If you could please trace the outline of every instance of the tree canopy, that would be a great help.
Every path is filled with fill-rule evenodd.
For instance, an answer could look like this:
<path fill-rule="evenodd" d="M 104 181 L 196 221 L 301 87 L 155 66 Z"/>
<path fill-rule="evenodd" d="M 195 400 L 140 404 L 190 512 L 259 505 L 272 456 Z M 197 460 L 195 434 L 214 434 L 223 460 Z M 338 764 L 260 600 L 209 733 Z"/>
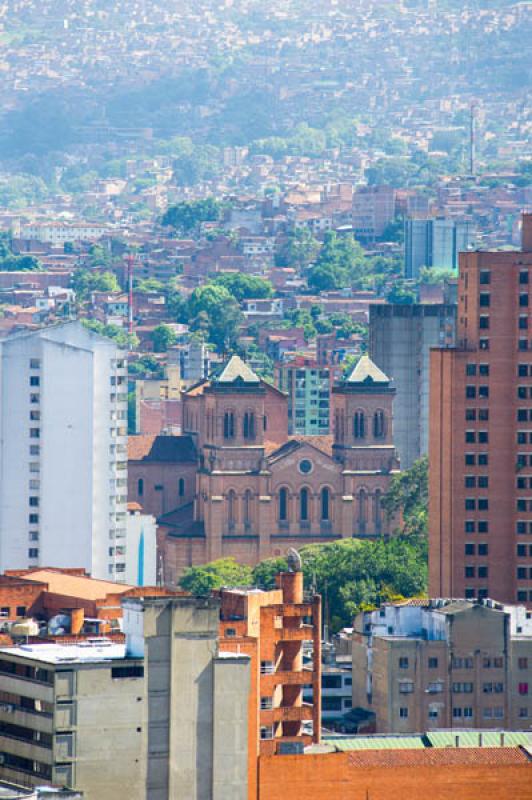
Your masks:
<path fill-rule="evenodd" d="M 184 201 L 168 208 L 163 216 L 161 221 L 163 225 L 174 227 L 180 234 L 187 234 L 193 231 L 203 222 L 210 222 L 220 220 L 222 213 L 222 204 L 211 197 L 203 200 L 191 201 Z"/>
<path fill-rule="evenodd" d="M 224 287 L 232 294 L 234 298 L 240 302 L 244 299 L 254 298 L 255 299 L 269 298 L 273 296 L 273 287 L 270 281 L 260 277 L 238 272 L 233 273 L 225 273 L 217 276 L 210 282 L 214 285 Z"/>
<path fill-rule="evenodd" d="M 188 304 L 188 311 L 191 329 L 197 331 L 203 331 L 214 344 L 223 352 L 235 347 L 240 325 L 243 321 L 243 317 L 236 299 L 224 286 L 216 285 L 211 283 L 197 288 L 192 292 Z"/>
<path fill-rule="evenodd" d="M 177 338 L 175 333 L 172 328 L 162 323 L 153 329 L 151 336 L 153 344 L 154 352 L 159 353 L 165 352 L 175 343 Z"/>

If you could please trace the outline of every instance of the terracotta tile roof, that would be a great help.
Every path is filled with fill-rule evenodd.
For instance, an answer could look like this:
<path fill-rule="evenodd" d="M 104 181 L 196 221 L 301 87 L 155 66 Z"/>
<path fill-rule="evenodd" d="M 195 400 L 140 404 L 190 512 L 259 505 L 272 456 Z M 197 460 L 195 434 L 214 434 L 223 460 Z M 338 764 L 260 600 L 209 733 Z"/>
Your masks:
<path fill-rule="evenodd" d="M 531 764 L 530 760 L 524 751 L 519 747 L 489 748 L 450 748 L 425 748 L 421 750 L 374 750 L 354 751 L 349 753 L 349 764 L 353 767 L 373 767 L 452 766 L 465 766 L 469 765 L 479 767 L 484 766 L 514 764 Z"/>
<path fill-rule="evenodd" d="M 171 462 L 181 463 L 186 462 L 196 462 L 197 458 L 196 450 L 191 436 L 186 435 L 174 436 L 167 436 L 147 434 L 129 436 L 128 443 L 128 459 L 132 461 Z"/>
<path fill-rule="evenodd" d="M 133 587 L 129 585 L 100 580 L 89 577 L 75 576 L 51 569 L 38 569 L 27 573 L 29 579 L 33 581 L 41 581 L 48 584 L 48 592 L 94 601 L 105 598 L 107 594 L 122 594 Z"/>

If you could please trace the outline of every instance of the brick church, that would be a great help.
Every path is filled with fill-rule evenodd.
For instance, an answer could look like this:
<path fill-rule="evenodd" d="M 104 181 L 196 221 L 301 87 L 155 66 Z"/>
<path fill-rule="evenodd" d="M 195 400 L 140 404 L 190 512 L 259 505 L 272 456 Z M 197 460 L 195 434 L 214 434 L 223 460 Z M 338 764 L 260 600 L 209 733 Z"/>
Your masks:
<path fill-rule="evenodd" d="M 135 501 L 157 517 L 162 568 L 165 581 L 173 584 L 185 567 L 229 556 L 247 564 L 285 553 L 288 547 L 343 538 L 388 536 L 396 523 L 388 520 L 380 505 L 392 475 L 400 469 L 392 432 L 394 390 L 388 377 L 365 355 L 347 378 L 333 388 L 334 436 L 287 437 L 288 415 L 286 395 L 259 377 L 237 356 L 233 356 L 217 374 L 191 388 L 183 395 L 183 436 L 138 436 L 129 438 L 129 501 Z"/>

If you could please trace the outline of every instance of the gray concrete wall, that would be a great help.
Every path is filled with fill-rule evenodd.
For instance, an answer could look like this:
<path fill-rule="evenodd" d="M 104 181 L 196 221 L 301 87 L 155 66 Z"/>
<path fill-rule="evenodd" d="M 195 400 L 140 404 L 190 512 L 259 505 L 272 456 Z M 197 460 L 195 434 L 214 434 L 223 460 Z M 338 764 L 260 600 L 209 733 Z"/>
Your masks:
<path fill-rule="evenodd" d="M 250 660 L 248 656 L 238 656 L 231 653 L 217 658 L 214 663 L 214 708 L 213 731 L 213 767 L 212 800 L 247 800 L 248 794 L 248 727 L 249 723 L 248 700 L 250 689 Z"/>

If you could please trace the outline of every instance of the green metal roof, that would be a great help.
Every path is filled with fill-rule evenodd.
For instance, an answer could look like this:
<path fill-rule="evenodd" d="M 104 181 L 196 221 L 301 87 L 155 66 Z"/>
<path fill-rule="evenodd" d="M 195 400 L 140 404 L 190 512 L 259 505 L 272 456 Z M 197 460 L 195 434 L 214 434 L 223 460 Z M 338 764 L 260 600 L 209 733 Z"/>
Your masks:
<path fill-rule="evenodd" d="M 330 739 L 324 740 L 328 744 L 332 744 L 339 751 L 368 750 L 401 749 L 423 749 L 425 745 L 421 736 L 360 736 L 355 738 Z"/>
<path fill-rule="evenodd" d="M 424 735 L 432 747 L 455 747 L 458 736 L 458 747 L 480 747 L 480 736 L 482 736 L 482 747 L 490 747 L 532 745 L 532 733 L 507 731 L 502 732 L 496 731 L 464 731 L 457 730 L 453 731 L 446 731 L 428 732 Z"/>

